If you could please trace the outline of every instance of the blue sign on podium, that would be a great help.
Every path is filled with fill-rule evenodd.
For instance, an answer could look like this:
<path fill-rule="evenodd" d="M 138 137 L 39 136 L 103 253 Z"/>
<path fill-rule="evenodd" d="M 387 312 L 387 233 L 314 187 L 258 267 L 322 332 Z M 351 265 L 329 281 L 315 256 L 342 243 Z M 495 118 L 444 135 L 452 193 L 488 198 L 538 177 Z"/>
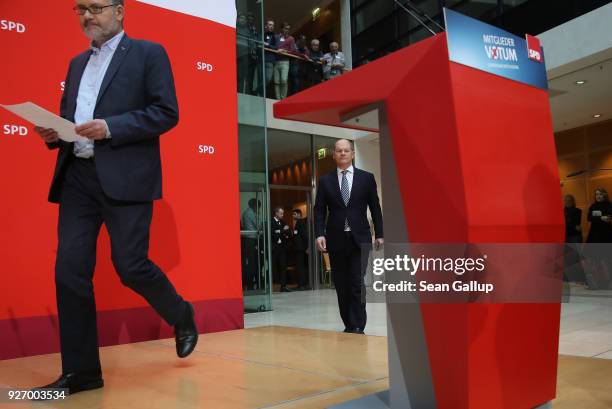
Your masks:
<path fill-rule="evenodd" d="M 481 70 L 543 89 L 548 89 L 545 64 L 542 49 L 536 37 L 529 37 L 529 42 L 515 35 L 498 28 L 461 14 L 445 7 L 444 12 L 449 56 L 451 61 Z"/>

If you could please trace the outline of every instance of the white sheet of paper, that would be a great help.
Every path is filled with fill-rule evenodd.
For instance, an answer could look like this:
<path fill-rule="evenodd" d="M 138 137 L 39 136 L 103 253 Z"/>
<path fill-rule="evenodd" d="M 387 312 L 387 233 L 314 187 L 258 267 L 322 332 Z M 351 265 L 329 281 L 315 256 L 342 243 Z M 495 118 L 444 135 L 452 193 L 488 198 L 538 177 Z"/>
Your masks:
<path fill-rule="evenodd" d="M 74 129 L 75 128 L 75 124 L 29 101 L 24 103 L 12 105 L 6 105 L 0 104 L 0 106 L 4 108 L 36 126 L 53 129 L 58 132 L 59 138 L 67 142 L 73 142 L 77 140 L 88 140 L 78 135 L 77 135 Z"/>

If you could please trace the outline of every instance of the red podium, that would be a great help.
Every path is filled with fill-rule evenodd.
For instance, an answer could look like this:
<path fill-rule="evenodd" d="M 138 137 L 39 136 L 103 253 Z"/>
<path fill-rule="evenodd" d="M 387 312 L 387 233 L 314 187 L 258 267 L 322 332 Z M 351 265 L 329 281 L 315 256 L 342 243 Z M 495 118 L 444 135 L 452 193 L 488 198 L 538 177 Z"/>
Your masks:
<path fill-rule="evenodd" d="M 385 243 L 563 243 L 564 229 L 555 148 L 547 94 L 545 90 L 450 61 L 446 34 L 442 33 L 275 104 L 274 115 L 278 118 L 380 132 L 383 212 L 385 219 Z M 555 398 L 560 312 L 560 303 L 443 304 L 388 304 L 390 391 L 386 398 L 379 398 L 380 407 L 423 409 L 525 409 L 544 404 Z M 376 407 L 372 401 L 339 407 Z"/>

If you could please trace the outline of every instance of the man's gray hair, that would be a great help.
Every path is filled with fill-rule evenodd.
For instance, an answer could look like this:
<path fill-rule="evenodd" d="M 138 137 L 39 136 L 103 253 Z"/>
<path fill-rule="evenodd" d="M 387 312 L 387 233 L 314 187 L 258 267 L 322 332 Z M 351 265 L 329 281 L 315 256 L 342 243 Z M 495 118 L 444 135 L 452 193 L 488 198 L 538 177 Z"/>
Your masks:
<path fill-rule="evenodd" d="M 119 5 L 124 6 L 124 0 L 112 0 L 112 4 L 115 5 Z"/>

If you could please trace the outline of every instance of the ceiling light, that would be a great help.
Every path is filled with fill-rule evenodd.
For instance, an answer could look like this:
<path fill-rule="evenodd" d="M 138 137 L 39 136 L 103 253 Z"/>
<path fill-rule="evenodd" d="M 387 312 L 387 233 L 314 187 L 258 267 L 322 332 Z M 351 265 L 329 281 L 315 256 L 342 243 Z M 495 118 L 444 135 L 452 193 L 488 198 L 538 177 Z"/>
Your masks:
<path fill-rule="evenodd" d="M 603 115 L 600 114 L 596 114 L 592 116 L 595 118 L 599 118 Z"/>
<path fill-rule="evenodd" d="M 312 17 L 314 21 L 320 14 L 320 10 L 321 12 L 320 8 L 316 7 L 318 8 L 315 8 L 312 12 Z"/>
<path fill-rule="evenodd" d="M 578 85 L 582 85 L 586 83 L 586 81 L 584 80 L 579 80 L 575 82 L 577 86 Z"/>

